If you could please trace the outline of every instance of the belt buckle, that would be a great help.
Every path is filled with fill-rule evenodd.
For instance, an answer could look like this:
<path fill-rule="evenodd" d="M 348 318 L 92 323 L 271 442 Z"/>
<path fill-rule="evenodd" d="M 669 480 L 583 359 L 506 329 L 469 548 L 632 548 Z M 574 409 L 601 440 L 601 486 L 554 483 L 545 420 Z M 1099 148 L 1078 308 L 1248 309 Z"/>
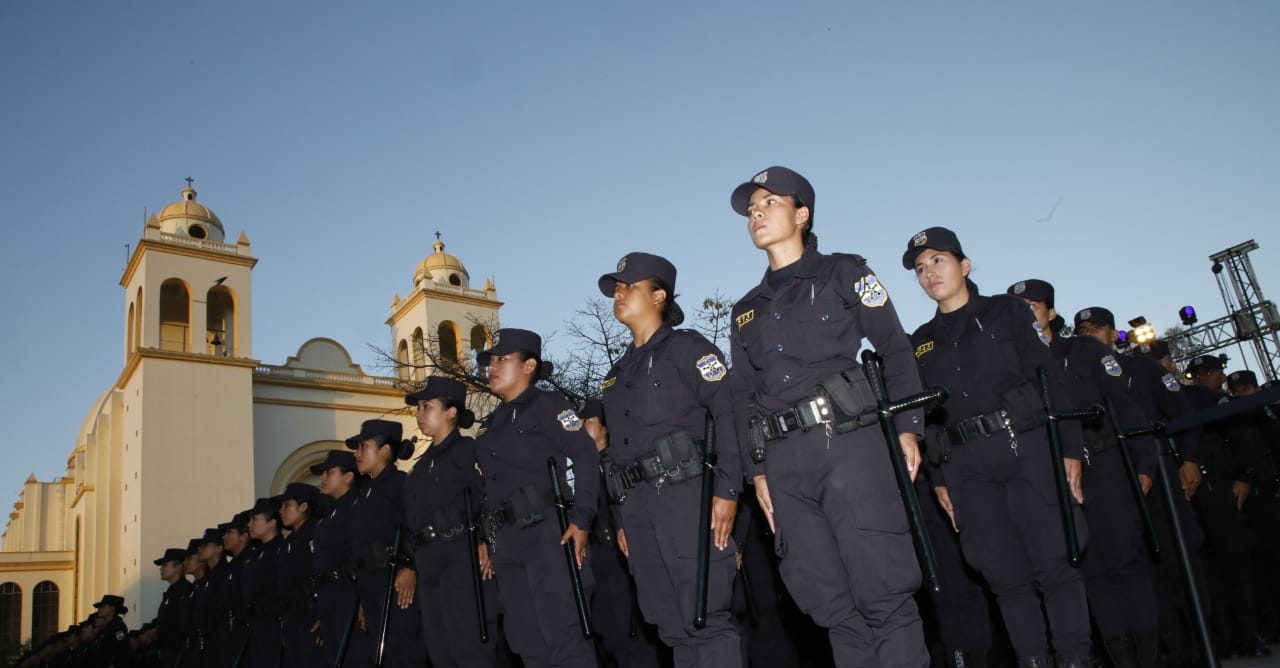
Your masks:
<path fill-rule="evenodd" d="M 819 394 L 803 404 L 813 414 L 814 426 L 828 424 L 832 422 L 832 413 L 830 403 L 826 397 L 821 394 Z M 797 409 L 797 418 L 803 418 L 803 413 Z M 801 424 L 803 430 L 803 420 L 798 420 Z"/>

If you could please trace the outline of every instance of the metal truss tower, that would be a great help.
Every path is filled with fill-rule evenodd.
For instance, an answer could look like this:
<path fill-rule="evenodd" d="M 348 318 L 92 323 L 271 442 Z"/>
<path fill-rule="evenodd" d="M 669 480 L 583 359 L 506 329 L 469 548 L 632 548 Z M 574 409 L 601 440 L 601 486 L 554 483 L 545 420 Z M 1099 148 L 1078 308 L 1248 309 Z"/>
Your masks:
<path fill-rule="evenodd" d="M 1238 344 L 1251 344 L 1267 381 L 1275 381 L 1280 375 L 1280 321 L 1275 304 L 1263 296 L 1248 254 L 1259 247 L 1253 239 L 1211 255 L 1212 267 L 1228 315 L 1184 330 L 1169 341 L 1171 349 L 1180 351 L 1174 362 L 1182 365 L 1197 356 L 1214 352 Z"/>

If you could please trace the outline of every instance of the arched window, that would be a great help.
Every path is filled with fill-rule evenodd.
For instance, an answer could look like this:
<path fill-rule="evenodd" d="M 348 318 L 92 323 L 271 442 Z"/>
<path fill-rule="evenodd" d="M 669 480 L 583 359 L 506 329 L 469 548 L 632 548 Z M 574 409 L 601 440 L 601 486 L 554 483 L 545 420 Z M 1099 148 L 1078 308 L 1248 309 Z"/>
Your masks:
<path fill-rule="evenodd" d="M 411 379 L 416 380 L 420 377 L 425 378 L 426 374 L 425 368 L 426 364 L 425 358 L 426 345 L 422 328 L 416 328 L 412 334 L 411 339 L 413 367 L 411 370 Z"/>
<path fill-rule="evenodd" d="M 226 357 L 235 355 L 235 309 L 234 296 L 228 287 L 220 284 L 213 287 L 208 291 L 206 299 L 207 330 L 206 334 L 207 354 Z"/>
<path fill-rule="evenodd" d="M 15 647 L 20 643 L 21 623 L 22 593 L 21 589 L 16 583 L 8 582 L 0 584 L 0 647 Z"/>
<path fill-rule="evenodd" d="M 166 279 L 161 285 L 160 292 L 160 348 L 164 350 L 184 352 L 189 351 L 190 307 L 190 294 L 184 282 L 178 279 Z"/>
<path fill-rule="evenodd" d="M 130 302 L 127 318 L 127 344 L 126 353 L 130 354 L 136 349 L 134 321 L 135 323 L 135 304 Z"/>
<path fill-rule="evenodd" d="M 140 285 L 136 295 L 135 304 L 136 308 L 135 319 L 133 323 L 135 338 L 134 337 L 135 349 L 143 346 L 143 330 L 142 326 L 143 302 L 143 291 Z"/>
<path fill-rule="evenodd" d="M 56 584 L 50 581 L 42 581 L 33 588 L 32 613 L 32 643 L 35 644 L 56 633 L 58 629 L 59 597 L 59 590 Z"/>
<path fill-rule="evenodd" d="M 470 337 L 470 346 L 472 351 L 479 352 L 488 347 L 488 335 L 486 329 L 481 325 L 474 325 L 471 330 Z"/>
<path fill-rule="evenodd" d="M 458 352 L 459 346 L 459 338 L 456 324 L 451 321 L 444 321 L 439 324 L 437 330 L 440 354 L 442 362 L 457 364 L 459 356 Z"/>
<path fill-rule="evenodd" d="M 396 355 L 398 377 L 402 380 L 407 381 L 411 379 L 411 375 L 409 349 L 407 340 L 401 339 L 398 345 Z"/>

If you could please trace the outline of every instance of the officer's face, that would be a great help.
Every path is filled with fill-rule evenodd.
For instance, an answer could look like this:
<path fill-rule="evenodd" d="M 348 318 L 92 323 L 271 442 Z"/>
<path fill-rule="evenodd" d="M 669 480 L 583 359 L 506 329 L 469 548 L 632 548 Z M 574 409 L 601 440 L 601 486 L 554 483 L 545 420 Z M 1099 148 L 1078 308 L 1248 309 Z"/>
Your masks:
<path fill-rule="evenodd" d="M 969 259 L 959 260 L 950 252 L 927 249 L 917 255 L 915 269 L 918 281 L 923 290 L 936 302 L 943 302 L 959 295 L 961 291 L 966 290 L 965 280 L 970 269 Z"/>
<path fill-rule="evenodd" d="M 421 400 L 417 402 L 416 420 L 420 431 L 425 435 L 447 436 L 457 422 L 457 409 L 446 409 L 443 402 L 437 398 L 427 400 Z"/>
<path fill-rule="evenodd" d="M 653 282 L 649 280 L 642 280 L 629 284 L 618 281 L 615 285 L 613 308 L 615 317 L 624 324 L 633 324 L 645 318 L 660 317 L 662 303 L 666 297 L 665 291 L 654 289 Z"/>
<path fill-rule="evenodd" d="M 1094 338 L 1104 345 L 1110 347 L 1114 341 L 1115 330 L 1104 325 L 1100 325 L 1087 321 L 1083 321 L 1075 329 L 1076 334 L 1087 336 Z"/>
<path fill-rule="evenodd" d="M 1199 385 L 1215 389 L 1220 389 L 1225 382 L 1225 375 L 1222 370 L 1214 369 L 1197 371 L 1194 376 L 1194 380 Z"/>
<path fill-rule="evenodd" d="M 598 451 L 602 451 L 608 444 L 608 433 L 607 429 L 598 417 L 592 417 L 583 421 L 584 428 L 595 442 Z"/>
<path fill-rule="evenodd" d="M 752 194 L 748 207 L 748 230 L 754 245 L 759 249 L 765 249 L 777 243 L 793 239 L 798 240 L 809 219 L 809 207 L 796 207 L 794 197 L 775 194 L 763 188 L 759 188 Z"/>
<path fill-rule="evenodd" d="M 161 579 L 167 581 L 172 581 L 182 575 L 183 567 L 181 563 L 173 561 L 164 561 L 160 566 L 160 571 Z"/>
<path fill-rule="evenodd" d="M 259 514 L 255 514 L 250 518 L 249 527 L 249 535 L 252 539 L 261 540 L 266 540 L 270 538 L 270 534 L 272 527 L 272 523 L 265 515 Z"/>
<path fill-rule="evenodd" d="M 200 561 L 197 554 L 189 554 L 185 559 L 183 563 L 183 570 L 184 574 L 195 574 L 200 566 Z"/>
<path fill-rule="evenodd" d="M 354 475 L 349 476 L 339 466 L 333 466 L 324 471 L 321 477 L 319 486 L 322 493 L 332 498 L 339 498 L 345 494 L 349 490 L 354 479 Z"/>
<path fill-rule="evenodd" d="M 1023 298 L 1028 305 L 1033 313 L 1037 323 L 1047 332 L 1050 330 L 1050 323 L 1056 315 L 1056 310 L 1049 307 L 1044 302 Z"/>
<path fill-rule="evenodd" d="M 282 503 L 280 513 L 282 523 L 286 528 L 295 529 L 302 524 L 304 513 L 299 502 L 295 499 L 287 499 Z"/>
<path fill-rule="evenodd" d="M 370 474 L 384 466 L 390 461 L 390 446 L 379 445 L 377 441 L 371 438 L 360 443 L 355 452 L 355 457 L 358 471 L 363 474 Z"/>
<path fill-rule="evenodd" d="M 516 393 L 516 388 L 526 387 L 532 383 L 536 362 L 533 358 L 526 360 L 521 360 L 519 356 L 514 354 L 496 355 L 491 357 L 488 369 L 488 377 L 491 390 L 505 399 L 512 399 Z"/>
<path fill-rule="evenodd" d="M 1254 385 L 1240 384 L 1229 384 L 1228 387 L 1230 394 L 1234 397 L 1242 397 L 1251 395 L 1259 391 L 1259 387 Z"/>

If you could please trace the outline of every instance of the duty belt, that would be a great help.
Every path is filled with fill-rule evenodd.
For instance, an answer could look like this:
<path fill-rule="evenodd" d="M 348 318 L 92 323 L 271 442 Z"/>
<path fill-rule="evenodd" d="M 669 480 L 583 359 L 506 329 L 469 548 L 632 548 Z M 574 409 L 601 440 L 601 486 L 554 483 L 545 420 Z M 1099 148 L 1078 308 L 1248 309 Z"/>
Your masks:
<path fill-rule="evenodd" d="M 694 451 L 689 458 L 678 463 L 671 469 L 666 468 L 662 463 L 659 454 L 643 457 L 628 465 L 614 465 L 627 489 L 630 489 L 641 483 L 665 477 L 666 481 L 674 482 L 694 478 L 701 472 L 702 456 L 699 451 Z M 694 441 L 700 445 L 702 441 Z"/>
<path fill-rule="evenodd" d="M 1001 410 L 964 419 L 946 427 L 946 433 L 951 444 L 958 445 L 974 439 L 1009 431 L 1010 420 L 1007 411 Z"/>
<path fill-rule="evenodd" d="M 802 400 L 793 406 L 771 414 L 761 416 L 764 438 L 765 442 L 786 438 L 793 431 L 807 431 L 817 426 L 830 424 L 833 419 L 833 412 L 829 401 L 822 393 Z"/>
<path fill-rule="evenodd" d="M 545 519 L 545 511 L 555 506 L 555 499 L 551 489 L 543 489 L 533 485 L 527 485 L 516 490 L 508 497 L 495 506 L 482 510 L 481 523 L 487 540 L 491 545 L 495 542 L 497 530 L 507 526 L 518 526 L 523 527 L 532 526 Z"/>
<path fill-rule="evenodd" d="M 465 535 L 470 525 L 463 509 L 454 507 L 444 507 L 436 510 L 431 513 L 432 522 L 409 534 L 409 542 L 415 548 L 421 548 L 436 542 L 446 543 Z"/>

